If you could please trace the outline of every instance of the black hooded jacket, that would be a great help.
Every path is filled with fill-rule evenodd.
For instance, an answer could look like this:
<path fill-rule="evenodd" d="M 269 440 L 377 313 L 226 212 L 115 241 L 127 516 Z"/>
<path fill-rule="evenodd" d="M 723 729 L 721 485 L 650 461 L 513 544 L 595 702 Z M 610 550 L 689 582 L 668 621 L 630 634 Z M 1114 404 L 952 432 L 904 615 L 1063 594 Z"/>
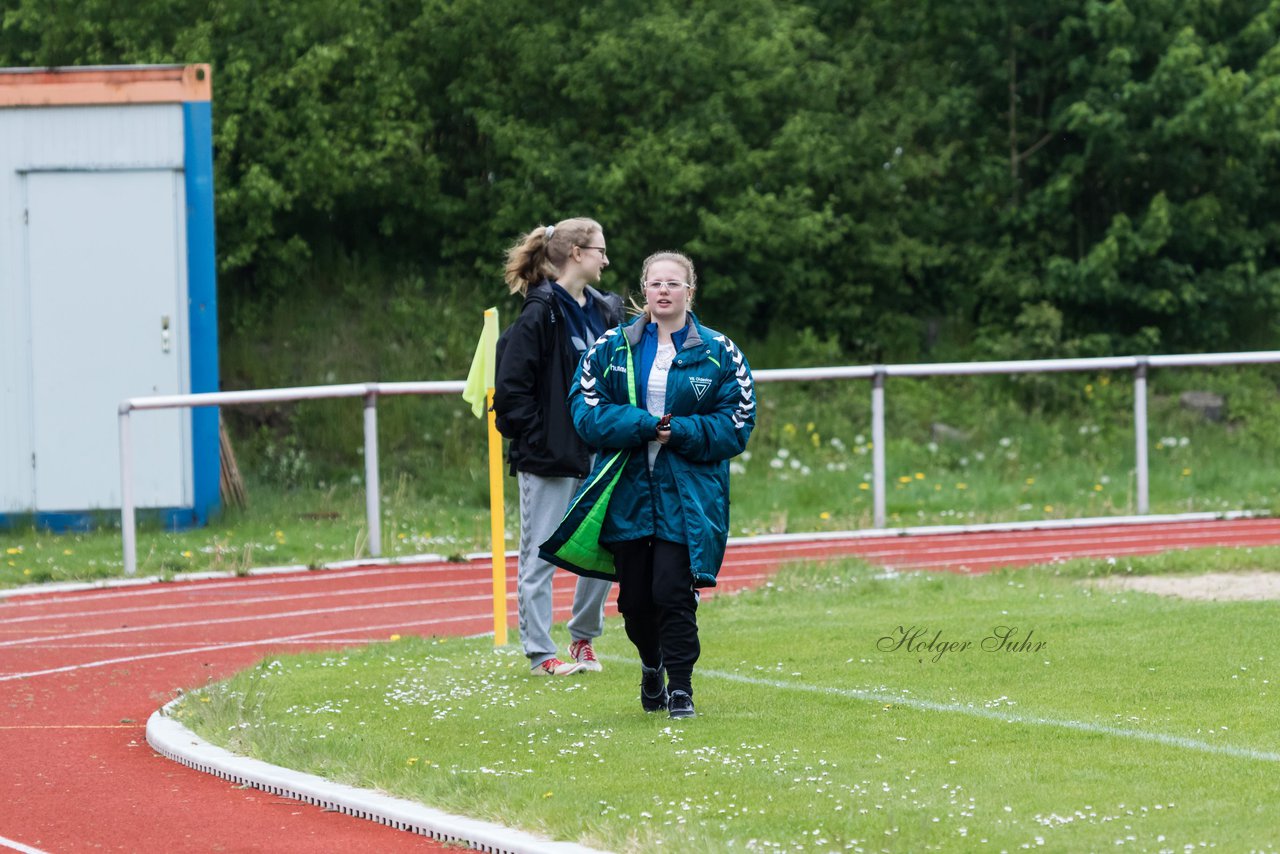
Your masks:
<path fill-rule="evenodd" d="M 497 428 L 510 442 L 508 457 L 512 473 L 520 471 L 546 477 L 584 477 L 589 473 L 592 450 L 578 437 L 567 407 L 567 397 L 580 357 L 569 337 L 566 323 L 548 281 L 544 280 L 529 290 L 518 318 L 498 341 L 495 380 L 494 407 Z M 622 298 L 586 287 L 587 299 L 594 300 L 607 329 L 617 325 L 623 320 Z"/>

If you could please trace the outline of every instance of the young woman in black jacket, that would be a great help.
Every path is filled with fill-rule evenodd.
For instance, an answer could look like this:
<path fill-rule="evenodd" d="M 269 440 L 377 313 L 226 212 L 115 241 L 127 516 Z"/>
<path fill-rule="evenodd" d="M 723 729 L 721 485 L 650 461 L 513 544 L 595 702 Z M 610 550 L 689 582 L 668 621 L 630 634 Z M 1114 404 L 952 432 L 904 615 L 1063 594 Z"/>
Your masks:
<path fill-rule="evenodd" d="M 526 298 L 520 314 L 500 342 L 495 379 L 494 408 L 499 431 L 510 440 L 509 461 L 519 484 L 521 531 L 517 589 L 520 636 L 534 675 L 562 676 L 585 670 L 601 670 L 591 642 L 602 633 L 604 604 L 611 587 L 607 580 L 578 578 L 569 627 L 571 638 L 567 662 L 558 657 L 550 633 L 553 617 L 552 583 L 555 567 L 538 556 L 539 545 L 555 531 L 570 501 L 591 467 L 592 453 L 575 431 L 566 402 L 571 382 L 582 353 L 606 330 L 622 321 L 622 299 L 593 289 L 608 263 L 603 227 L 593 219 L 575 218 L 533 230 L 508 250 L 505 280 L 512 293 L 520 293 Z"/>

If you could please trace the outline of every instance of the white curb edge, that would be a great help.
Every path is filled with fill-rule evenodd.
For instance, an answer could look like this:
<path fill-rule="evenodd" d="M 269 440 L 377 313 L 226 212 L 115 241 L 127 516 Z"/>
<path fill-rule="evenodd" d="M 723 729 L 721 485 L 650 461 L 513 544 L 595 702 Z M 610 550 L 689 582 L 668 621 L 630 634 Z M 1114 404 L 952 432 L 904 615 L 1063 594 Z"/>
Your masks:
<path fill-rule="evenodd" d="M 293 798 L 324 808 L 446 842 L 465 844 L 475 849 L 496 854 L 605 854 L 597 850 L 573 843 L 551 841 L 526 832 L 479 820 L 448 814 L 413 801 L 329 781 L 322 778 L 231 753 L 204 740 L 168 715 L 169 709 L 183 698 L 177 698 L 152 714 L 147 722 L 146 739 L 153 749 L 170 759 L 202 772 L 278 795 Z"/>

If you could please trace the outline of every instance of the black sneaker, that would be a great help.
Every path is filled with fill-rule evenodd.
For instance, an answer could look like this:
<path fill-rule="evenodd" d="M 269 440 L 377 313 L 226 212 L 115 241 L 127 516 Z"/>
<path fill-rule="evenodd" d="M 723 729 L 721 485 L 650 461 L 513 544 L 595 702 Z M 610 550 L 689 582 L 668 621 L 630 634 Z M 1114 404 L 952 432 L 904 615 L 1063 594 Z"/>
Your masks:
<path fill-rule="evenodd" d="M 675 690 L 670 693 L 668 708 L 669 710 L 669 716 L 674 719 L 683 718 L 690 718 L 695 716 L 694 704 L 690 695 L 684 691 L 680 690 Z"/>
<path fill-rule="evenodd" d="M 640 699 L 644 712 L 654 712 L 668 708 L 668 694 L 665 683 L 665 671 L 660 668 L 653 671 L 642 667 L 642 677 Z"/>

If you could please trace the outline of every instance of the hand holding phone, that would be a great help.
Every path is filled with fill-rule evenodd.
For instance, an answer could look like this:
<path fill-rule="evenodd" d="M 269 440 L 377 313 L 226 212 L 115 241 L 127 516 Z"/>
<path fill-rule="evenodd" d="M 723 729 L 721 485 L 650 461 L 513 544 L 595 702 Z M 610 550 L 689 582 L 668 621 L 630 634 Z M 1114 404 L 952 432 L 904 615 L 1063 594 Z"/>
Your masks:
<path fill-rule="evenodd" d="M 670 423 L 672 416 L 669 412 L 661 417 L 657 425 L 657 430 L 661 431 L 670 430 Z"/>

